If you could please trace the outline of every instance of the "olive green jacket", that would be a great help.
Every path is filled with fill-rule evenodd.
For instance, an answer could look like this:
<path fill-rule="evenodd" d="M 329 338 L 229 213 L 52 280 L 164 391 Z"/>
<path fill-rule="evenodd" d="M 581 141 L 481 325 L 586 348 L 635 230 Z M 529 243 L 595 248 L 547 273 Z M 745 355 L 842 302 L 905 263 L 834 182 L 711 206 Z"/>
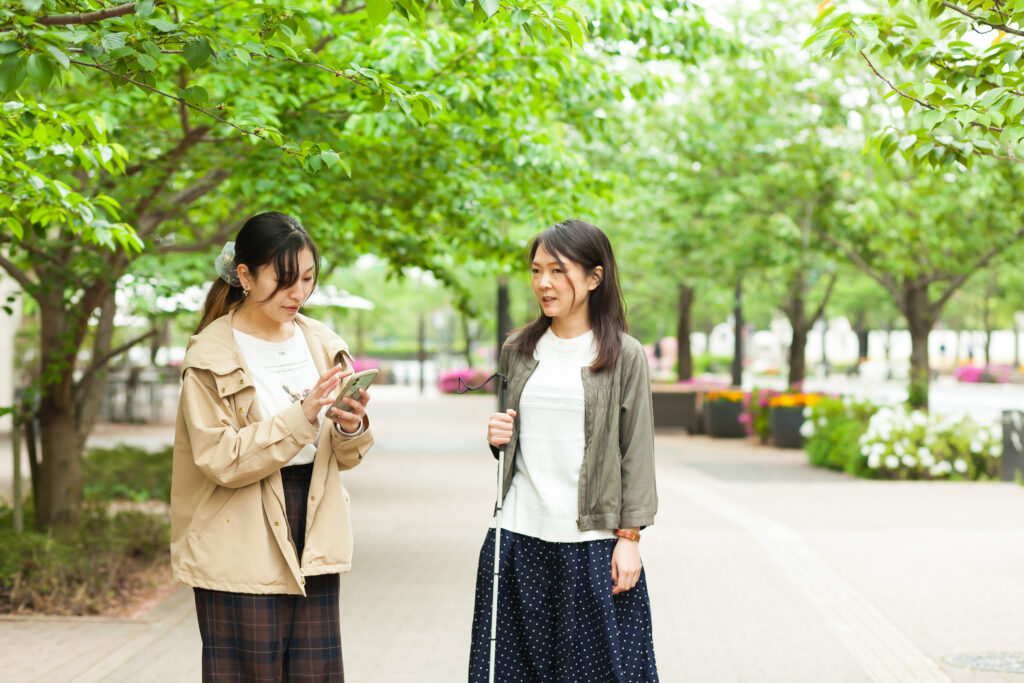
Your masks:
<path fill-rule="evenodd" d="M 648 362 L 641 343 L 623 333 L 621 351 L 612 369 L 596 373 L 587 368 L 581 370 L 584 390 L 585 410 L 585 446 L 578 487 L 578 527 L 581 531 L 641 527 L 653 524 L 657 506 L 655 477 L 653 412 Z M 511 337 L 502 348 L 498 370 L 508 378 L 507 408 L 517 411 L 523 389 L 539 362 L 534 358 L 525 356 L 513 349 Z M 517 451 L 519 422 L 517 417 L 506 451 L 503 479 L 503 500 L 511 485 Z"/>
<path fill-rule="evenodd" d="M 315 454 L 307 504 L 305 546 L 300 559 L 289 533 L 280 470 L 307 444 L 314 443 L 320 430 L 308 421 L 299 402 L 271 417 L 262 416 L 249 370 L 233 336 L 230 313 L 214 321 L 190 340 L 182 368 L 183 382 L 175 432 L 171 494 L 171 556 L 175 579 L 191 586 L 231 592 L 305 594 L 305 576 L 344 572 L 351 567 L 352 539 L 348 495 L 337 472 L 357 466 L 374 442 L 367 420 L 359 436 L 346 436 L 326 422 Z M 305 337 L 318 371 L 323 375 L 334 363 L 349 363 L 348 349 L 343 340 L 320 323 L 300 315 L 295 319 Z"/>

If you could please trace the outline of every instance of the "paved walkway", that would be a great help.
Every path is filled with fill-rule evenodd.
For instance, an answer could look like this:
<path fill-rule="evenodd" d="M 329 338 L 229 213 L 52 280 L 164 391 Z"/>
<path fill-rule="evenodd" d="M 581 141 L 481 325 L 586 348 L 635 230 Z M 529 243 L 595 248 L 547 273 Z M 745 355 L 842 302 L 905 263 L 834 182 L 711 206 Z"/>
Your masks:
<path fill-rule="evenodd" d="M 663 682 L 673 682 L 1024 681 L 1024 675 L 975 671 L 950 665 L 944 658 L 971 652 L 1024 651 L 1024 487 L 1009 484 L 873 483 L 807 467 L 802 453 L 665 432 L 657 437 L 660 515 L 641 543 L 653 602 L 656 653 Z M 493 499 L 494 466 L 483 444 L 486 416 L 494 405 L 489 397 L 434 397 L 422 400 L 404 390 L 384 387 L 371 406 L 378 443 L 367 462 L 344 476 L 353 500 L 356 535 L 356 566 L 342 581 L 342 625 L 347 679 L 355 683 L 465 681 L 476 559 Z M 199 644 L 190 591 L 181 588 L 143 620 L 0 617 L 0 681 L 199 681 Z M 160 430 L 135 430 L 131 438 L 159 441 Z"/>

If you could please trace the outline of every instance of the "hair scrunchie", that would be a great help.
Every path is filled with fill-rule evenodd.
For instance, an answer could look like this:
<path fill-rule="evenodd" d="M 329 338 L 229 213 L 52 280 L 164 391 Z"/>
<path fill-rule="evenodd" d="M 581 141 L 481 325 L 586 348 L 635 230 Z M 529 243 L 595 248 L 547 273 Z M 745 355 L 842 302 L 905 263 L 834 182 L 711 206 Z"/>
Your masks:
<path fill-rule="evenodd" d="M 218 276 L 225 282 L 233 287 L 240 287 L 241 284 L 237 274 L 237 265 L 235 262 L 235 242 L 227 242 L 223 247 L 215 262 Z"/>

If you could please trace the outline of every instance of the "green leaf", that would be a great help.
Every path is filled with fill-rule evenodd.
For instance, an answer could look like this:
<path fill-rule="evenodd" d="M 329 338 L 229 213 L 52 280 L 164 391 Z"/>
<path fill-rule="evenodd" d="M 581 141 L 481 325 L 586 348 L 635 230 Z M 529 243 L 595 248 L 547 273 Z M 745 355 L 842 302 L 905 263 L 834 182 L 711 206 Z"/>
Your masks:
<path fill-rule="evenodd" d="M 240 47 L 238 47 L 233 50 L 235 57 L 243 64 L 248 66 L 251 62 L 251 57 L 249 51 Z"/>
<path fill-rule="evenodd" d="M 147 19 L 145 22 L 160 32 L 167 33 L 172 32 L 178 28 L 178 24 L 159 19 Z"/>
<path fill-rule="evenodd" d="M 148 54 L 140 54 L 137 58 L 138 63 L 143 70 L 150 71 L 156 70 L 159 66 L 159 62 Z"/>
<path fill-rule="evenodd" d="M 0 64 L 0 92 L 9 93 L 14 91 L 19 87 L 26 77 L 25 62 L 25 58 L 16 54 L 10 54 Z"/>
<path fill-rule="evenodd" d="M 15 41 L 6 40 L 8 41 L 0 41 L 0 55 L 4 55 L 12 53 L 17 52 L 21 49 L 21 44 Z"/>
<path fill-rule="evenodd" d="M 42 4 L 42 0 L 22 0 L 22 6 L 27 13 L 33 14 L 37 12 L 41 9 Z"/>
<path fill-rule="evenodd" d="M 107 33 L 102 36 L 101 43 L 104 49 L 108 52 L 124 46 L 128 34 L 123 32 L 119 32 L 117 33 Z"/>
<path fill-rule="evenodd" d="M 486 14 L 488 18 L 492 17 L 500 8 L 500 0 L 478 0 L 479 3 L 482 9 Z"/>
<path fill-rule="evenodd" d="M 70 60 L 67 54 L 63 50 L 51 45 L 47 45 L 46 49 L 62 67 L 66 69 L 70 67 Z"/>
<path fill-rule="evenodd" d="M 193 72 L 198 69 L 208 61 L 212 54 L 211 48 L 209 43 L 206 38 L 202 38 L 186 45 L 183 49 L 183 55 Z"/>
<path fill-rule="evenodd" d="M 522 9 L 516 9 L 513 13 L 511 19 L 513 24 L 519 26 L 525 24 L 531 20 L 531 15 L 529 11 Z"/>
<path fill-rule="evenodd" d="M 192 86 L 179 92 L 179 96 L 186 100 L 190 104 L 197 107 L 204 108 L 208 106 L 210 101 L 208 92 L 202 86 Z"/>
<path fill-rule="evenodd" d="M 858 25 L 860 35 L 869 43 L 877 41 L 878 37 L 878 28 L 872 21 L 864 21 Z"/>
<path fill-rule="evenodd" d="M 142 0 L 136 3 L 135 10 L 136 15 L 142 18 L 146 18 L 152 15 L 155 9 L 155 0 Z"/>
<path fill-rule="evenodd" d="M 320 154 L 320 156 L 328 167 L 329 168 L 333 168 L 341 163 L 341 158 L 339 154 L 331 149 Z"/>
<path fill-rule="evenodd" d="M 376 26 L 382 23 L 389 16 L 393 9 L 393 3 L 389 0 L 367 0 L 366 5 L 366 10 L 372 26 Z"/>
<path fill-rule="evenodd" d="M 29 56 L 26 67 L 28 76 L 36 87 L 41 91 L 45 91 L 53 79 L 54 73 L 50 60 L 38 52 Z"/>
<path fill-rule="evenodd" d="M 945 113 L 941 110 L 929 110 L 924 112 L 921 117 L 923 126 L 928 130 L 932 130 L 945 119 Z"/>

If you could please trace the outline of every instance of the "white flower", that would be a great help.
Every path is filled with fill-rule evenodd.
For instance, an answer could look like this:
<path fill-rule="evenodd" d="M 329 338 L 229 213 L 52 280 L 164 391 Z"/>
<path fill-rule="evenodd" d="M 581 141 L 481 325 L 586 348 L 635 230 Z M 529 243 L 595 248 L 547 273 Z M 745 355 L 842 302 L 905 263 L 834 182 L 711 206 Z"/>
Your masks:
<path fill-rule="evenodd" d="M 899 467 L 900 461 L 898 457 L 892 455 L 885 457 L 885 464 L 887 468 L 891 469 L 895 469 Z"/>
<path fill-rule="evenodd" d="M 990 456 L 996 458 L 1000 458 L 1002 454 L 1002 448 L 1000 444 L 994 444 L 990 447 L 989 452 Z"/>
<path fill-rule="evenodd" d="M 954 466 L 957 472 L 962 473 L 966 473 L 968 469 L 967 463 L 963 459 L 957 458 L 954 463 Z"/>
<path fill-rule="evenodd" d="M 922 411 L 914 411 L 911 415 L 911 421 L 913 425 L 920 426 L 927 426 L 928 422 L 927 415 Z"/>
<path fill-rule="evenodd" d="M 906 454 L 906 450 L 902 442 L 898 442 L 894 444 L 893 449 L 894 453 L 898 456 L 903 456 Z"/>
<path fill-rule="evenodd" d="M 979 453 L 983 450 L 983 446 L 981 442 L 975 439 L 970 441 L 969 448 L 972 453 Z"/>
<path fill-rule="evenodd" d="M 933 465 L 930 469 L 930 473 L 934 476 L 939 476 L 947 474 L 953 469 L 948 461 L 941 461 Z"/>
<path fill-rule="evenodd" d="M 814 435 L 816 430 L 813 421 L 804 421 L 801 426 L 799 431 L 802 436 L 806 438 L 810 438 Z"/>
<path fill-rule="evenodd" d="M 813 411 L 811 407 L 807 406 L 805 406 L 803 411 L 803 415 L 804 419 L 812 417 Z"/>
<path fill-rule="evenodd" d="M 917 464 L 917 459 L 912 455 L 907 454 L 900 459 L 904 466 L 914 468 Z"/>
<path fill-rule="evenodd" d="M 873 445 L 872 449 L 872 453 L 880 457 L 886 454 L 888 450 L 886 444 L 878 442 Z"/>
<path fill-rule="evenodd" d="M 881 462 L 881 457 L 873 453 L 868 456 L 867 464 L 869 468 L 876 469 L 880 466 Z"/>

